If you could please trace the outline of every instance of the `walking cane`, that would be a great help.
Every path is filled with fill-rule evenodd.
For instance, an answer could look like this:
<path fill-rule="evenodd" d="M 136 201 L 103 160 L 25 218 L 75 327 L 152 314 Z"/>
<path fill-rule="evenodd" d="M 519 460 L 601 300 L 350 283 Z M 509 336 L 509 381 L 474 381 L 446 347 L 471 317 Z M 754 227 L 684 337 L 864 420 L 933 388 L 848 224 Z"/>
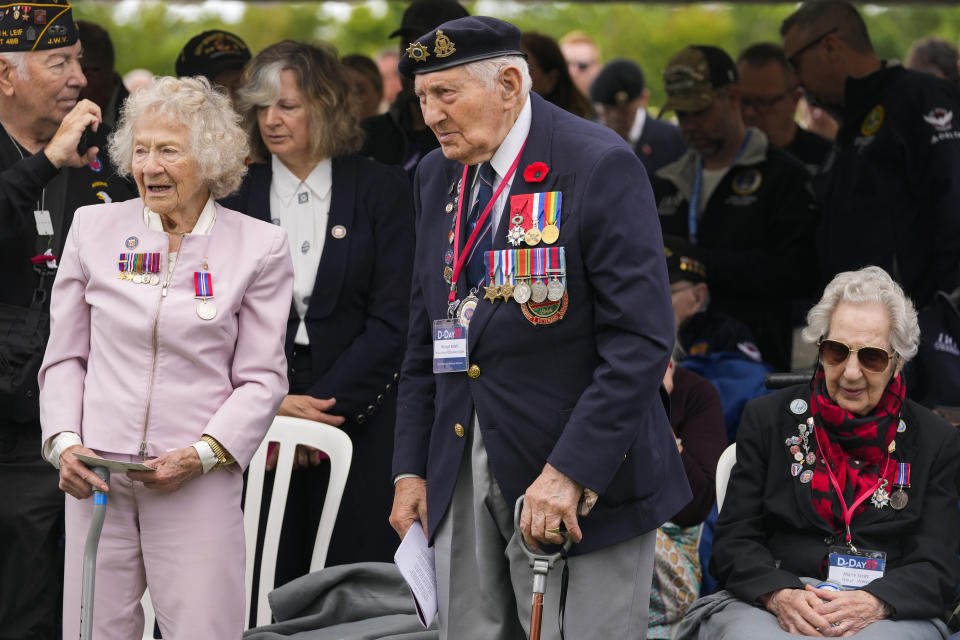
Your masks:
<path fill-rule="evenodd" d="M 83 562 L 80 631 L 80 640 L 92 640 L 92 633 L 94 602 L 96 559 L 99 541 L 106 513 L 107 499 L 107 493 L 94 489 L 94 504 L 90 526 L 85 546 Z M 92 471 L 98 476 L 109 486 L 110 472 L 108 468 L 100 466 L 91 466 Z"/>
<path fill-rule="evenodd" d="M 572 544 L 572 538 L 563 531 L 562 535 L 566 538 L 563 544 L 563 551 L 548 555 L 536 553 L 528 547 L 521 533 L 520 520 L 524 498 L 522 494 L 515 503 L 515 526 L 521 547 L 528 558 L 534 574 L 533 579 L 533 590 L 531 618 L 529 640 L 540 640 L 540 635 L 542 620 L 544 594 L 546 590 L 546 580 L 548 572 L 561 557 L 568 551 Z"/>

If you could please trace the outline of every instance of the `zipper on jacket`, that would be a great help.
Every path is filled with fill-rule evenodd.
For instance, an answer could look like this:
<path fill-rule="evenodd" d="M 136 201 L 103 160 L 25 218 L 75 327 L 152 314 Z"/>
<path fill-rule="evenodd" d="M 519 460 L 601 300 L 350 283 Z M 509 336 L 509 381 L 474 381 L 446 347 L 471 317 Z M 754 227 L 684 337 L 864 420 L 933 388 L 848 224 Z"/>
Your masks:
<path fill-rule="evenodd" d="M 172 270 L 169 265 L 169 253 L 167 262 L 165 279 L 162 284 L 161 297 L 158 303 L 153 325 L 152 342 L 153 358 L 142 437 L 139 450 L 139 454 L 142 460 L 146 460 L 147 452 L 147 432 L 149 421 L 157 366 L 159 343 L 158 327 L 160 314 L 163 302 L 166 296 L 182 250 L 184 238 L 180 242 Z"/>

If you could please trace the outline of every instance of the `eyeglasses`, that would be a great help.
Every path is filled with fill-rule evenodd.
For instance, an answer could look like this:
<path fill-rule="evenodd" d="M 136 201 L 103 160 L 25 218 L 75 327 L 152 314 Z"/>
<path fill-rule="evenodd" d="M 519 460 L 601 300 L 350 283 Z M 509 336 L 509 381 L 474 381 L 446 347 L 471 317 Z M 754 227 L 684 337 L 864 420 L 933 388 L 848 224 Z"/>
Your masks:
<path fill-rule="evenodd" d="M 812 40 L 800 48 L 787 58 L 788 63 L 793 67 L 795 71 L 799 71 L 798 62 L 799 56 L 806 51 L 814 47 L 827 37 L 839 31 L 839 27 L 835 27 Z"/>
<path fill-rule="evenodd" d="M 889 365 L 890 359 L 896 352 L 888 352 L 882 348 L 869 346 L 862 346 L 855 348 L 845 343 L 834 340 L 821 338 L 818 343 L 820 360 L 824 365 L 835 366 L 844 363 L 851 353 L 856 353 L 860 365 L 866 370 L 877 373 L 885 371 Z"/>
<path fill-rule="evenodd" d="M 770 110 L 779 102 L 792 93 L 795 90 L 791 87 L 782 93 L 769 98 L 751 98 L 741 97 L 740 102 L 742 108 L 750 107 L 759 112 L 765 112 Z"/>

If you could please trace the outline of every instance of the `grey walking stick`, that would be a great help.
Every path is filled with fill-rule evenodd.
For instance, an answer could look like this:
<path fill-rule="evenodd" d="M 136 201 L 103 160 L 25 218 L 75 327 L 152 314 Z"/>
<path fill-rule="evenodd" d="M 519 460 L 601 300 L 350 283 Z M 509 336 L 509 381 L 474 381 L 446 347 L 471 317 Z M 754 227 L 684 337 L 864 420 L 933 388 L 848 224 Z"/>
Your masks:
<path fill-rule="evenodd" d="M 94 503 L 90 526 L 85 546 L 83 561 L 80 640 L 92 640 L 92 633 L 95 585 L 95 574 L 98 545 L 106 513 L 107 501 L 107 493 L 94 489 Z M 91 470 L 109 486 L 110 472 L 108 468 L 94 465 Z"/>
<path fill-rule="evenodd" d="M 572 544 L 572 538 L 564 532 L 565 541 L 562 546 L 563 551 L 550 554 L 539 554 L 530 549 L 520 533 L 521 528 L 520 522 L 524 496 L 521 495 L 515 503 L 515 528 L 518 535 L 521 548 L 528 558 L 530 565 L 533 569 L 533 586 L 531 618 L 529 640 L 540 640 L 544 596 L 547 584 L 546 580 L 549 570 L 554 567 L 555 563 L 564 556 Z M 562 605 L 560 616 L 562 636 Z"/>

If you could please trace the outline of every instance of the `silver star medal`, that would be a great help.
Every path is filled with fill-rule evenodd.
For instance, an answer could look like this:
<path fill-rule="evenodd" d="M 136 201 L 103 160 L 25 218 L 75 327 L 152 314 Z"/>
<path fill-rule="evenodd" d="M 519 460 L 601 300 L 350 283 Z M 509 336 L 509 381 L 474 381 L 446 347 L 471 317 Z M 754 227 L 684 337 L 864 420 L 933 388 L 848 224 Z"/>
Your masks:
<path fill-rule="evenodd" d="M 517 215 L 510 220 L 514 224 L 507 233 L 506 238 L 512 246 L 519 246 L 524 242 L 525 233 L 521 225 L 524 217 Z"/>
<path fill-rule="evenodd" d="M 883 480 L 881 486 L 877 488 L 871 497 L 871 502 L 877 509 L 881 509 L 889 504 L 890 500 L 889 494 L 886 490 L 887 480 Z"/>

